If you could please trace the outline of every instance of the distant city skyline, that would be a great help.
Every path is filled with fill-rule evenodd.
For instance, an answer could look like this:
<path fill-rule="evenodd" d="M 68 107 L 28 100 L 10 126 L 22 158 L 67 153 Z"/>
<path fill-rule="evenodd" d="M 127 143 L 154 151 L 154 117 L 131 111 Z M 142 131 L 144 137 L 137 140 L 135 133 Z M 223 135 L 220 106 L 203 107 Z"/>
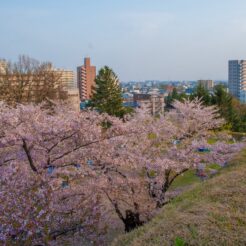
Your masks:
<path fill-rule="evenodd" d="M 108 0 L 69 0 L 36 1 L 30 0 L 2 0 L 0 4 L 1 10 L 0 20 L 1 24 L 0 29 L 1 36 L 0 43 L 0 57 L 13 61 L 17 60 L 18 55 L 25 54 L 42 61 L 50 61 L 57 67 L 76 71 L 76 67 L 83 62 L 83 58 L 89 56 L 98 70 L 106 64 L 115 71 L 121 81 L 170 80 L 197 80 L 201 79 L 228 80 L 228 60 L 239 60 L 246 59 L 246 17 L 245 13 L 246 5 L 246 0 L 209 0 L 205 1 L 189 0 L 152 0 L 126 0 L 122 1 Z"/>

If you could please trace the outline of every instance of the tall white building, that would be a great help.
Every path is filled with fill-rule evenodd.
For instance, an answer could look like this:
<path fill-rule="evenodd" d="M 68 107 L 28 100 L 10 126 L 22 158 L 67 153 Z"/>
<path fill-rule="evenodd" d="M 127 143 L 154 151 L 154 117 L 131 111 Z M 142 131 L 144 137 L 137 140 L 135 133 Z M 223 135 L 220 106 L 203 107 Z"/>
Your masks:
<path fill-rule="evenodd" d="M 214 85 L 214 81 L 212 80 L 198 80 L 198 84 L 201 85 L 208 90 L 213 90 Z"/>
<path fill-rule="evenodd" d="M 0 59 L 0 73 L 5 73 L 7 68 L 7 61 L 3 59 Z"/>
<path fill-rule="evenodd" d="M 75 80 L 74 72 L 71 70 L 59 69 L 54 70 L 57 72 L 60 78 L 59 80 L 62 85 L 63 85 L 66 90 L 68 89 L 72 89 L 76 88 L 74 78 Z"/>
<path fill-rule="evenodd" d="M 235 97 L 239 99 L 242 103 L 246 103 L 246 60 L 230 60 L 229 63 L 229 79 L 228 77 L 229 92 Z"/>

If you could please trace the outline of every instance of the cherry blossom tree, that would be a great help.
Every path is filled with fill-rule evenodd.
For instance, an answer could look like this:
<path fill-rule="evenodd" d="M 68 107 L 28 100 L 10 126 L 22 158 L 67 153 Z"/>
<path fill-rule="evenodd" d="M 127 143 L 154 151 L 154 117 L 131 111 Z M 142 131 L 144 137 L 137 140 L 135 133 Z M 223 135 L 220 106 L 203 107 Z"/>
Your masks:
<path fill-rule="evenodd" d="M 98 244 L 107 230 L 109 224 L 114 225 L 115 218 L 112 214 L 112 210 L 123 223 L 127 232 L 141 225 L 152 217 L 158 209 L 167 203 L 166 194 L 174 180 L 189 169 L 196 168 L 199 163 L 222 162 L 229 160 L 242 146 L 219 142 L 214 146 L 208 145 L 206 139 L 211 131 L 220 127 L 223 123 L 214 107 L 203 107 L 199 100 L 174 103 L 174 110 L 155 118 L 141 111 L 122 120 L 117 118 L 91 111 L 75 112 L 63 105 L 46 110 L 42 106 L 22 105 L 12 108 L 2 103 L 0 107 L 0 185 L 0 241 L 7 242 L 11 244 L 25 242 L 43 243 L 68 235 L 79 232 L 85 238 L 92 240 Z M 197 150 L 202 147 L 212 150 L 207 153 L 201 153 Z"/>
<path fill-rule="evenodd" d="M 100 159 L 104 166 L 105 185 L 103 191 L 110 202 L 115 212 L 124 224 L 127 232 L 141 225 L 150 219 L 156 211 L 167 203 L 166 195 L 174 180 L 187 171 L 191 169 L 196 169 L 200 163 L 217 163 L 221 164 L 229 160 L 242 146 L 237 144 L 231 145 L 226 142 L 219 142 L 214 146 L 207 144 L 207 138 L 212 130 L 217 129 L 223 125 L 224 121 L 218 117 L 217 109 L 214 107 L 204 107 L 199 100 L 189 101 L 187 100 L 182 103 L 177 101 L 173 105 L 175 109 L 165 115 L 154 118 L 143 112 L 138 113 L 126 123 L 131 129 L 136 128 L 131 134 L 114 139 L 108 139 L 107 142 L 111 160 Z M 207 149 L 209 153 L 201 153 L 199 149 Z"/>
<path fill-rule="evenodd" d="M 96 186 L 93 182 L 97 174 L 87 164 L 94 158 L 101 157 L 97 155 L 92 156 L 89 150 L 98 145 L 105 138 L 120 134 L 120 130 L 113 127 L 106 134 L 100 124 L 111 117 L 91 112 L 76 113 L 63 106 L 55 108 L 52 112 L 43 110 L 42 106 L 20 105 L 15 108 L 11 108 L 5 104 L 1 104 L 0 111 L 0 120 L 1 124 L 0 135 L 0 164 L 1 174 L 0 181 L 1 185 L 0 198 L 1 204 L 0 227 L 1 240 L 31 240 L 38 239 L 44 240 L 54 239 L 61 235 L 80 230 L 87 235 L 94 232 L 98 223 L 100 210 L 99 195 L 95 190 Z M 118 119 L 112 119 L 112 123 Z"/>

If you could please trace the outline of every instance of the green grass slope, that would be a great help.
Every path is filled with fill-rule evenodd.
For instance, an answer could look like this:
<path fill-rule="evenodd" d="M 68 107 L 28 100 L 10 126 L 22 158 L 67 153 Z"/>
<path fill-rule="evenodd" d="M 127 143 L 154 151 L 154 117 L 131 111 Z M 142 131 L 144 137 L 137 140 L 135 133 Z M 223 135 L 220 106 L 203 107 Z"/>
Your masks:
<path fill-rule="evenodd" d="M 115 240 L 112 245 L 117 246 L 121 246 L 132 245 L 130 246 L 173 245 L 177 246 L 190 245 L 246 245 L 246 150 L 244 150 L 232 161 L 230 166 L 226 168 L 213 178 L 202 183 L 196 184 L 194 188 L 180 196 L 164 207 L 158 216 L 144 226 L 128 234 L 122 236 Z"/>

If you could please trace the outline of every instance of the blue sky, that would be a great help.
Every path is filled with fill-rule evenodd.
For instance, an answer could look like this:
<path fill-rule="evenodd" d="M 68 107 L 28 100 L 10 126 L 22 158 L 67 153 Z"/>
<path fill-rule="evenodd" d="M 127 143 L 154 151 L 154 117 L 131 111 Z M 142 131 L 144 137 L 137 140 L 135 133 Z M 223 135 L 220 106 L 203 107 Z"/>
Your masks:
<path fill-rule="evenodd" d="M 39 60 L 47 60 L 53 62 L 55 66 L 75 70 L 76 66 L 82 64 L 84 56 L 90 56 L 94 65 L 98 68 L 107 65 L 113 68 L 121 80 L 145 80 L 149 79 L 172 80 L 227 79 L 227 59 L 246 59 L 246 0 L 240 0 L 0 0 L 0 57 L 15 61 L 19 54 L 26 54 Z"/>

